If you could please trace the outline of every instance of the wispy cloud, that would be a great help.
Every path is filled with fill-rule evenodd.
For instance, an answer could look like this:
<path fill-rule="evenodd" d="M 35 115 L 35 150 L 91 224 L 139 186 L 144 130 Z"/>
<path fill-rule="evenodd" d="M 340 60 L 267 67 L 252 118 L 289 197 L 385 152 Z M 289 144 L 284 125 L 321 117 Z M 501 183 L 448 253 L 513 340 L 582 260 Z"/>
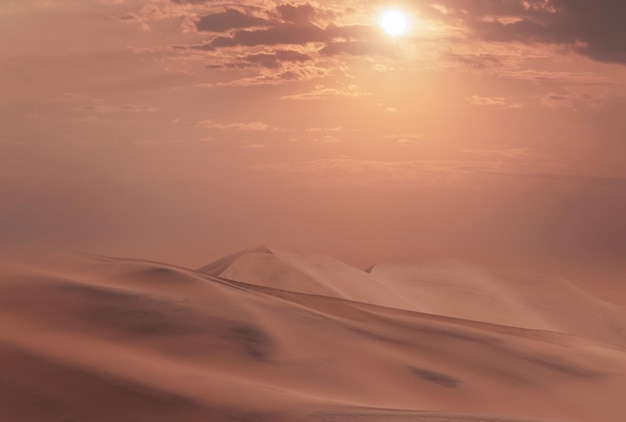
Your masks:
<path fill-rule="evenodd" d="M 345 158 L 323 159 L 309 161 L 258 165 L 252 166 L 252 170 L 280 174 L 287 177 L 295 184 L 299 184 L 319 186 L 366 185 L 374 183 L 388 183 L 392 182 L 401 183 L 418 183 L 422 185 L 449 184 L 462 179 L 469 171 L 466 167 L 466 163 L 452 161 L 434 160 L 419 160 L 397 161 L 369 160 L 344 157 Z"/>
<path fill-rule="evenodd" d="M 271 126 L 265 123 L 261 122 L 244 122 L 222 123 L 216 122 L 210 119 L 199 121 L 195 126 L 199 128 L 204 128 L 222 130 L 229 130 L 252 131 L 265 131 L 272 130 Z"/>
<path fill-rule="evenodd" d="M 400 134 L 387 135 L 385 138 L 390 139 L 401 145 L 406 145 L 417 144 L 421 143 L 423 139 L 423 135 L 418 133 L 402 133 Z"/>
<path fill-rule="evenodd" d="M 481 106 L 497 106 L 509 108 L 522 108 L 521 104 L 517 103 L 511 101 L 505 97 L 493 97 L 474 95 L 466 99 L 467 101 L 474 105 Z"/>
<path fill-rule="evenodd" d="M 372 94 L 361 91 L 356 85 L 350 85 L 346 87 L 338 88 L 332 88 L 319 85 L 313 91 L 297 94 L 282 96 L 281 99 L 288 100 L 303 100 L 307 101 L 318 100 L 331 100 L 343 98 L 355 98 L 368 96 Z"/>
<path fill-rule="evenodd" d="M 541 97 L 540 101 L 542 106 L 554 109 L 583 110 L 597 108 L 604 104 L 611 94 L 608 88 L 600 86 L 571 86 L 556 92 L 551 92 Z"/>
<path fill-rule="evenodd" d="M 521 147 L 523 148 L 510 148 L 488 149 L 464 149 L 463 151 L 469 154 L 481 156 L 501 158 L 525 158 L 529 157 L 530 152 L 529 148 Z"/>

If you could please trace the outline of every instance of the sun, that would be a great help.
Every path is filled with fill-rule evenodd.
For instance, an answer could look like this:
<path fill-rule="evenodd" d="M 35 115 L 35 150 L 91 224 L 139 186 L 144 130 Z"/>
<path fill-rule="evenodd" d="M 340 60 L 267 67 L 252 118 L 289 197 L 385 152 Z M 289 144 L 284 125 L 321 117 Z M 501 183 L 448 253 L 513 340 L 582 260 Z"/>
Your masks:
<path fill-rule="evenodd" d="M 386 34 L 393 37 L 399 36 L 403 34 L 407 31 L 408 27 L 408 20 L 406 14 L 400 10 L 396 9 L 391 9 L 386 11 L 381 15 L 380 24 L 381 27 Z"/>

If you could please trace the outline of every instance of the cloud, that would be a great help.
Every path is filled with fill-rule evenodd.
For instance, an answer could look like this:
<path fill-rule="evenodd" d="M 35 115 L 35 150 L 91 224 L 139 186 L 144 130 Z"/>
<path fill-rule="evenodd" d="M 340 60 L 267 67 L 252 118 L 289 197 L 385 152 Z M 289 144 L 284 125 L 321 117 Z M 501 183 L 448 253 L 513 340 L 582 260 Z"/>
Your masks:
<path fill-rule="evenodd" d="M 466 176 L 469 172 L 464 163 L 454 161 L 432 160 L 417 160 L 395 161 L 358 159 L 349 157 L 322 159 L 308 161 L 258 165 L 252 166 L 252 170 L 271 173 L 276 173 L 289 176 L 289 180 L 296 184 L 307 184 L 319 186 L 360 185 L 365 186 L 376 183 L 403 182 L 418 183 L 422 185 L 436 185 L 453 183 Z M 491 165 L 484 170 L 496 170 Z"/>
<path fill-rule="evenodd" d="M 51 103 L 62 107 L 66 107 L 73 112 L 83 113 L 88 115 L 87 119 L 83 118 L 79 118 L 74 121 L 87 121 L 100 119 L 101 115 L 118 114 L 155 113 L 161 110 L 158 106 L 143 104 L 107 104 L 104 99 L 75 93 L 63 93 L 63 94 L 51 100 Z"/>
<path fill-rule="evenodd" d="M 342 56 L 366 56 L 393 59 L 399 59 L 399 46 L 386 38 L 382 38 L 380 29 L 375 24 L 365 24 L 345 19 L 346 11 L 338 6 L 329 7 L 314 3 L 268 2 L 259 4 L 243 3 L 233 6 L 220 1 L 213 7 L 194 17 L 187 11 L 186 20 L 195 22 L 194 31 L 201 35 L 209 34 L 208 40 L 194 44 L 173 46 L 177 51 L 186 50 L 195 52 L 194 57 L 202 57 L 209 60 L 206 68 L 228 71 L 232 79 L 211 83 L 204 86 L 245 86 L 279 84 L 291 81 L 304 81 L 327 76 L 330 72 L 345 71 L 345 68 L 334 66 L 342 60 Z M 181 1 L 179 8 L 188 8 L 186 1 Z"/>
<path fill-rule="evenodd" d="M 337 127 L 332 127 L 328 128 L 316 127 L 304 128 L 305 132 L 339 132 L 343 131 L 343 127 L 339 126 Z"/>
<path fill-rule="evenodd" d="M 325 136 L 313 140 L 313 142 L 320 144 L 333 144 L 342 142 L 342 140 L 341 139 L 331 135 L 325 135 Z"/>
<path fill-rule="evenodd" d="M 247 62 L 261 65 L 262 67 L 273 68 L 279 67 L 282 62 L 305 62 L 311 60 L 311 56 L 294 50 L 276 50 L 270 53 L 265 53 L 249 54 L 242 59 Z"/>
<path fill-rule="evenodd" d="M 222 63 L 211 64 L 207 66 L 208 68 L 221 69 L 241 69 L 253 67 L 260 67 L 270 69 L 277 69 L 288 63 L 302 63 L 314 60 L 311 55 L 294 50 L 282 49 L 278 49 L 259 53 L 249 53 L 226 61 Z"/>
<path fill-rule="evenodd" d="M 265 17 L 259 16 L 257 11 L 228 8 L 222 11 L 205 15 L 198 20 L 196 26 L 198 31 L 205 32 L 213 32 L 218 34 L 205 44 L 195 47 L 209 51 L 225 48 L 290 45 L 304 45 L 316 43 L 329 44 L 335 42 L 358 41 L 375 41 L 380 33 L 376 28 L 370 25 L 338 25 L 332 22 L 335 15 L 333 11 L 308 3 L 296 5 L 289 3 L 284 3 L 276 6 L 274 10 L 265 10 Z M 349 52 L 355 49 L 362 49 L 367 46 L 357 44 L 353 45 L 348 44 L 331 47 L 329 51 L 338 50 Z M 382 51 L 381 46 L 376 46 L 371 50 L 375 53 Z"/>
<path fill-rule="evenodd" d="M 309 3 L 302 4 L 298 5 L 294 5 L 290 3 L 284 3 L 276 7 L 277 12 L 284 21 L 299 24 L 312 22 L 317 15 L 317 11 L 314 6 Z"/>
<path fill-rule="evenodd" d="M 622 193 L 626 188 L 626 177 L 618 176 L 599 176 L 569 173 L 530 172 L 528 173 L 514 173 L 488 172 L 488 174 L 499 176 L 503 176 L 528 179 L 533 179 L 546 182 L 555 183 L 559 183 L 567 185 L 582 185 L 595 188 L 615 190 Z"/>
<path fill-rule="evenodd" d="M 500 67 L 505 63 L 505 57 L 502 55 L 486 53 L 453 53 L 444 53 L 442 58 L 462 65 L 473 69 L 482 70 Z"/>
<path fill-rule="evenodd" d="M 90 105 L 79 108 L 84 111 L 92 111 L 96 113 L 101 113 L 105 114 L 114 113 L 153 113 L 157 112 L 161 109 L 156 106 L 137 104 L 124 104 L 120 105 L 116 105 L 112 106 L 108 105 Z"/>
<path fill-rule="evenodd" d="M 540 83 L 542 82 L 546 83 L 575 84 L 600 85 L 621 84 L 621 81 L 605 75 L 600 75 L 596 73 L 586 72 L 552 71 L 532 69 L 508 69 L 499 72 L 499 76 L 515 79 Z"/>
<path fill-rule="evenodd" d="M 582 86 L 570 86 L 559 92 L 550 92 L 540 98 L 541 105 L 548 108 L 557 109 L 582 110 L 591 109 L 599 107 L 606 103 L 610 95 L 610 91 L 606 87 Z"/>
<path fill-rule="evenodd" d="M 398 53 L 394 45 L 383 42 L 361 41 L 342 41 L 338 42 L 329 42 L 324 47 L 319 50 L 319 53 L 324 56 L 348 55 L 359 56 L 377 56 L 396 57 Z"/>
<path fill-rule="evenodd" d="M 319 85 L 313 91 L 305 93 L 289 95 L 281 97 L 281 99 L 290 100 L 303 100 L 307 101 L 320 100 L 331 100 L 343 98 L 352 98 L 368 96 L 371 94 L 361 92 L 357 86 L 353 85 L 343 88 L 330 88 Z"/>
<path fill-rule="evenodd" d="M 626 64 L 626 33 L 623 29 L 626 24 L 626 3 L 622 0 L 605 0 L 598 2 L 587 0 L 493 0 L 470 2 L 463 0 L 437 0 L 438 8 L 433 7 L 427 10 L 432 16 L 449 23 L 460 23 L 469 30 L 472 36 L 486 41 L 501 42 L 543 43 L 561 45 L 595 60 L 600 61 Z"/>
<path fill-rule="evenodd" d="M 511 103 L 507 98 L 503 97 L 487 97 L 474 95 L 466 99 L 467 101 L 474 105 L 481 106 L 499 106 L 509 108 L 521 108 L 521 105 L 517 103 Z"/>
<path fill-rule="evenodd" d="M 207 32 L 222 32 L 234 29 L 238 29 L 256 27 L 261 27 L 269 25 L 269 20 L 249 14 L 248 14 L 236 9 L 227 9 L 223 11 L 203 16 L 197 21 L 196 26 L 198 31 Z"/>
<path fill-rule="evenodd" d="M 466 100 L 475 105 L 486 106 L 495 105 L 499 105 L 503 106 L 506 105 L 506 99 L 503 97 L 482 97 L 477 95 L 473 95 Z"/>
<path fill-rule="evenodd" d="M 248 76 L 223 82 L 211 83 L 202 83 L 195 86 L 205 88 L 228 87 L 241 87 L 284 84 L 286 83 L 308 81 L 316 79 L 320 79 L 329 76 L 330 70 L 326 68 L 319 67 L 312 65 L 301 65 L 289 67 L 278 72 L 274 69 L 261 68 L 261 71 L 256 76 Z M 228 64 L 218 66 L 227 68 Z"/>
<path fill-rule="evenodd" d="M 207 50 L 214 50 L 219 48 L 243 46 L 249 47 L 260 46 L 291 45 L 301 45 L 309 43 L 327 41 L 328 37 L 324 29 L 315 25 L 311 24 L 302 25 L 290 23 L 282 23 L 269 28 L 253 30 L 242 30 L 236 31 L 232 36 L 218 36 L 200 48 Z"/>
<path fill-rule="evenodd" d="M 267 145 L 258 143 L 253 143 L 255 144 L 246 144 L 242 145 L 242 148 L 256 150 L 262 149 L 266 149 L 267 147 Z"/>
<path fill-rule="evenodd" d="M 501 148 L 499 149 L 464 149 L 463 152 L 470 154 L 488 157 L 503 158 L 527 158 L 529 155 L 529 148 Z"/>
<path fill-rule="evenodd" d="M 196 127 L 223 130 L 229 130 L 252 131 L 262 131 L 273 130 L 268 124 L 261 122 L 245 122 L 223 123 L 214 122 L 214 121 L 210 119 L 199 121 L 196 125 Z"/>
<path fill-rule="evenodd" d="M 404 145 L 418 144 L 422 141 L 423 137 L 421 134 L 413 133 L 402 133 L 400 134 L 395 134 L 386 136 L 385 138 L 390 139 L 394 141 L 399 144 Z"/>
<path fill-rule="evenodd" d="M 415 187 L 461 186 L 479 189 L 485 187 L 487 183 L 504 184 L 508 187 L 526 189 L 529 182 L 541 190 L 553 190 L 555 184 L 566 186 L 582 186 L 611 191 L 622 191 L 626 186 L 626 176 L 595 176 L 562 171 L 531 159 L 529 152 L 526 148 L 504 148 L 500 149 L 468 150 L 464 151 L 481 157 L 473 161 L 461 160 L 401 160 L 397 161 L 364 159 L 349 157 L 341 157 L 303 161 L 252 165 L 250 169 L 258 172 L 277 175 L 295 185 L 315 187 L 368 186 L 380 185 L 387 186 L 390 182 Z"/>

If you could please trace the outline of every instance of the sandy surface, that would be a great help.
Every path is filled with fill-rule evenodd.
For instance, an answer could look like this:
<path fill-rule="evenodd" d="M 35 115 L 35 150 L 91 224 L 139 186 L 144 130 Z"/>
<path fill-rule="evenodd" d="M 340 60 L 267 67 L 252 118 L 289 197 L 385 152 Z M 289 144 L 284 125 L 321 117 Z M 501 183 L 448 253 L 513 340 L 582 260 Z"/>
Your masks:
<path fill-rule="evenodd" d="M 187 421 L 381 421 L 475 422 L 554 421 L 623 422 L 626 418 L 626 310 L 622 304 L 599 298 L 576 283 L 558 275 L 485 268 L 452 262 L 424 264 L 378 264 L 367 273 L 334 259 L 260 247 L 227 257 L 197 270 L 138 260 L 87 256 L 43 261 L 3 263 L 0 272 L 0 422 L 51 422 L 109 421 L 132 422 Z"/>

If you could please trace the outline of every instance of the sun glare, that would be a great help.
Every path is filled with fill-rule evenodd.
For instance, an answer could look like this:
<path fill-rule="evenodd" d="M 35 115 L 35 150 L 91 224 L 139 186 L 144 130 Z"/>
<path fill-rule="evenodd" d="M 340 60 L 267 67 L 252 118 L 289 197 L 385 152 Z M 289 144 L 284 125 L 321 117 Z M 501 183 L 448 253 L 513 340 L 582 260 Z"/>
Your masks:
<path fill-rule="evenodd" d="M 404 34 L 408 28 L 408 20 L 406 15 L 401 11 L 397 9 L 391 9 L 383 13 L 380 20 L 380 24 L 384 32 L 388 35 L 394 37 Z"/>

